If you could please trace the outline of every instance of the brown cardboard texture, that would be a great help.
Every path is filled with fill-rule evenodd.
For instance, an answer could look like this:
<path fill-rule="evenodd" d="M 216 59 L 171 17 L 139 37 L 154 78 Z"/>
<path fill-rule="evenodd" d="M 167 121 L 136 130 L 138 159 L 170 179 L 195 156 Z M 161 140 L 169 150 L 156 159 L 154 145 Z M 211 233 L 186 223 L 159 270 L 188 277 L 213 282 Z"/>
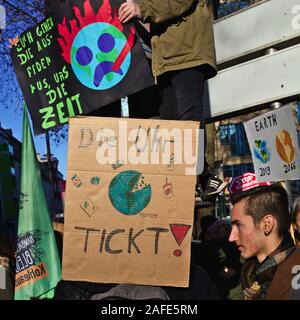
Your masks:
<path fill-rule="evenodd" d="M 195 163 L 198 156 L 198 133 L 199 123 L 192 121 L 175 121 L 130 119 L 122 118 L 76 117 L 70 119 L 69 134 L 68 163 L 65 205 L 64 244 L 63 253 L 63 279 L 104 283 L 127 283 L 149 285 L 159 285 L 187 287 L 189 282 L 190 249 L 193 221 L 195 178 Z"/>

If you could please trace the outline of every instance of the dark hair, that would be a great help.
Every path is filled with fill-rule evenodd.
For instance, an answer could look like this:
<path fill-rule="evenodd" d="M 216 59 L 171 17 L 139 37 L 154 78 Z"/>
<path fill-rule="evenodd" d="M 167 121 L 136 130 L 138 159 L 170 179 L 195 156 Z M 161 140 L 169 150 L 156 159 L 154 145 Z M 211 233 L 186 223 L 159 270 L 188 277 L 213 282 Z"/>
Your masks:
<path fill-rule="evenodd" d="M 296 219 L 298 214 L 300 211 L 300 196 L 296 198 L 293 203 L 292 218 L 292 223 L 296 224 Z"/>
<path fill-rule="evenodd" d="M 263 219 L 266 214 L 271 214 L 276 220 L 278 224 L 278 229 L 279 235 L 283 235 L 289 230 L 291 219 L 289 212 L 289 206 L 288 197 L 287 193 L 283 187 L 278 184 L 276 184 L 269 186 L 265 187 L 261 187 L 255 188 L 245 192 L 231 196 L 232 205 L 244 199 L 246 200 L 246 210 L 247 214 L 251 216 L 253 220 L 256 225 Z"/>

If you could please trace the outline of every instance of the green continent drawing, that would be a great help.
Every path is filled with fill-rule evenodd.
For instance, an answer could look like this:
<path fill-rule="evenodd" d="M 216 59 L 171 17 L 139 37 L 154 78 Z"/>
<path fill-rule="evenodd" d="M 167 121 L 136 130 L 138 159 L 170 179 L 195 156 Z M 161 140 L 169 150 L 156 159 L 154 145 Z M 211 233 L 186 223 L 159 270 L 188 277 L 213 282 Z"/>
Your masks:
<path fill-rule="evenodd" d="M 143 175 L 136 171 L 129 170 L 121 173 L 116 176 L 111 182 L 109 188 L 109 197 L 114 208 L 120 212 L 126 215 L 135 215 L 142 211 L 149 203 L 151 199 L 152 191 L 151 185 L 145 184 Z"/>

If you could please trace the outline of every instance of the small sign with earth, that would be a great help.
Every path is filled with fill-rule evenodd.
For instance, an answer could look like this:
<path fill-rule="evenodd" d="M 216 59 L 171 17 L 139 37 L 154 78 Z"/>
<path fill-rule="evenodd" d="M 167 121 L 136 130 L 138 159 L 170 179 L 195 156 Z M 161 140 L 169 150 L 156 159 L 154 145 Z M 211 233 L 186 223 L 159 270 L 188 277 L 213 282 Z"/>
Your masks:
<path fill-rule="evenodd" d="M 262 182 L 269 181 L 295 180 L 300 178 L 300 161 L 297 132 L 295 125 L 295 121 L 291 111 L 291 107 L 288 105 L 281 108 L 262 115 L 255 118 L 244 123 L 254 165 L 257 180 Z"/>

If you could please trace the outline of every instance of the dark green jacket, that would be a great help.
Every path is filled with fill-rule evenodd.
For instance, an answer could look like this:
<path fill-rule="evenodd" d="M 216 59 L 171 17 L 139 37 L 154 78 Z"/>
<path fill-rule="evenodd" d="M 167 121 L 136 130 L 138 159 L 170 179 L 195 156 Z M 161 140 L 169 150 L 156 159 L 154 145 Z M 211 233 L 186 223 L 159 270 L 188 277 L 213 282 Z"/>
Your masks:
<path fill-rule="evenodd" d="M 141 0 L 139 3 L 141 10 L 142 22 L 151 22 L 151 31 L 152 37 L 151 41 L 152 49 L 152 68 L 154 76 L 158 76 L 168 71 L 185 69 L 202 65 L 205 67 L 207 78 L 215 76 L 216 70 L 214 39 L 212 23 L 213 19 L 212 14 L 212 5 L 210 0 Z"/>

